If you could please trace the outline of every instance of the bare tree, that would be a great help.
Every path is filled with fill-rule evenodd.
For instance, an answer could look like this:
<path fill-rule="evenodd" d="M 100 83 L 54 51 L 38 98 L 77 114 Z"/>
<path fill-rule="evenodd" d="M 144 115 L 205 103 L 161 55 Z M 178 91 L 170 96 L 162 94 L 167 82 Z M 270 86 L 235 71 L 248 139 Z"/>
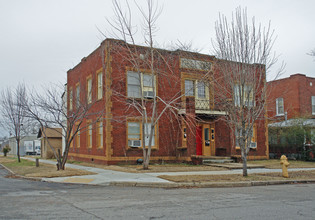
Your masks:
<path fill-rule="evenodd" d="M 224 119 L 229 126 L 235 139 L 235 144 L 240 147 L 243 164 L 243 176 L 247 176 L 247 156 L 250 149 L 255 123 L 264 118 L 266 98 L 266 72 L 276 63 L 277 58 L 272 52 L 272 48 L 275 40 L 274 33 L 269 24 L 267 27 L 262 27 L 260 23 L 257 25 L 253 17 L 251 23 L 247 19 L 247 11 L 238 7 L 233 15 L 230 23 L 224 15 L 220 15 L 215 25 L 216 35 L 213 45 L 215 54 L 219 59 L 216 64 L 218 73 L 210 79 L 215 82 L 216 104 L 221 110 L 226 112 Z"/>
<path fill-rule="evenodd" d="M 154 38 L 157 29 L 156 22 L 161 13 L 161 8 L 152 0 L 146 0 L 146 10 L 136 3 L 134 3 L 143 21 L 140 26 L 133 23 L 131 6 L 126 1 L 126 12 L 118 0 L 113 0 L 115 16 L 112 20 L 108 20 L 112 28 L 111 36 L 122 41 L 117 42 L 113 51 L 120 54 L 121 60 L 133 69 L 127 73 L 127 83 L 133 83 L 137 86 L 132 87 L 128 87 L 127 92 L 115 90 L 111 93 L 117 97 L 121 97 L 121 101 L 126 103 L 126 113 L 131 111 L 133 116 L 141 116 L 141 126 L 143 137 L 140 141 L 143 149 L 143 168 L 148 169 L 151 154 L 151 150 L 154 140 L 155 130 L 158 123 L 162 116 L 178 118 L 179 105 L 181 98 L 181 92 L 179 91 L 172 97 L 163 98 L 157 94 L 157 88 L 162 88 L 162 78 L 166 79 L 165 83 L 180 83 L 180 79 L 173 72 L 175 63 L 170 53 L 156 48 Z M 141 36 L 144 47 L 137 46 L 136 39 Z M 105 88 L 108 91 L 112 88 Z"/>
<path fill-rule="evenodd" d="M 25 103 L 27 99 L 26 90 L 24 84 L 19 84 L 14 91 L 8 88 L 1 93 L 1 105 L 0 107 L 3 120 L 1 124 L 6 129 L 15 136 L 17 147 L 17 152 L 18 162 L 20 162 L 20 142 L 25 132 L 26 124 L 25 112 L 23 107 L 23 103 Z"/>
<path fill-rule="evenodd" d="M 30 101 L 24 105 L 27 117 L 37 121 L 39 123 L 45 138 L 48 138 L 45 132 L 47 127 L 48 128 L 52 129 L 64 137 L 65 150 L 62 154 L 53 147 L 51 143 L 47 140 L 49 146 L 52 150 L 57 161 L 57 169 L 64 170 L 68 157 L 69 149 L 75 138 L 80 132 L 86 131 L 90 124 L 86 123 L 83 126 L 83 122 L 90 117 L 102 117 L 102 112 L 95 112 L 91 113 L 90 110 L 94 103 L 85 101 L 82 102 L 78 100 L 75 106 L 71 112 L 71 114 L 68 114 L 67 109 L 67 102 L 63 99 L 65 90 L 64 91 L 63 86 L 52 86 L 44 89 L 45 93 L 32 92 L 30 96 Z"/>
<path fill-rule="evenodd" d="M 307 54 L 311 56 L 315 57 L 315 49 L 312 50 L 308 53 Z"/>

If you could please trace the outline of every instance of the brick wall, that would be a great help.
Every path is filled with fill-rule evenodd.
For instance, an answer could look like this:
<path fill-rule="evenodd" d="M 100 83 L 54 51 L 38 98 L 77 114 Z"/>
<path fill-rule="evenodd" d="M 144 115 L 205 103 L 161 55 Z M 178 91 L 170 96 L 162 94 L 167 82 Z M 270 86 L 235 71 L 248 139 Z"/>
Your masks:
<path fill-rule="evenodd" d="M 282 79 L 268 82 L 268 118 L 270 122 L 284 120 L 284 116 L 276 116 L 276 99 L 282 97 L 284 101 L 284 112 L 287 112 L 287 119 L 302 117 L 315 117 L 311 115 L 311 96 L 315 96 L 315 78 L 310 77 L 306 77 L 306 75 L 300 74 L 295 74 L 287 78 Z"/>

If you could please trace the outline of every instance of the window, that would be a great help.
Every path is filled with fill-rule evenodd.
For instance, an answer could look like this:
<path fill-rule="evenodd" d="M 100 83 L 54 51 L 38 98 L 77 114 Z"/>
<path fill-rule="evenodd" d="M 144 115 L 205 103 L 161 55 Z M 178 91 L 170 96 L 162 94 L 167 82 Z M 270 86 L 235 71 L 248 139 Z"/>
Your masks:
<path fill-rule="evenodd" d="M 251 142 L 249 146 L 251 148 L 256 148 L 257 145 L 256 140 L 256 127 L 254 124 L 252 131 L 251 138 Z M 240 147 L 239 138 L 241 138 L 242 134 L 242 132 L 240 134 L 239 130 L 240 131 L 239 129 L 235 129 L 235 145 L 236 147 Z M 243 134 L 243 135 L 247 135 L 245 134 Z"/>
<path fill-rule="evenodd" d="M 73 148 L 73 144 L 74 140 L 72 140 L 70 144 L 70 148 Z M 73 128 L 71 131 L 70 137 L 74 136 L 73 135 Z"/>
<path fill-rule="evenodd" d="M 283 98 L 277 98 L 276 101 L 276 115 L 284 115 L 284 105 Z"/>
<path fill-rule="evenodd" d="M 254 106 L 254 98 L 252 86 L 248 85 L 244 85 L 235 84 L 234 87 L 234 98 L 235 106 L 241 106 L 241 100 L 243 100 L 243 106 L 251 107 Z"/>
<path fill-rule="evenodd" d="M 79 129 L 81 128 L 77 128 L 78 130 L 76 136 L 75 146 L 78 148 L 80 147 L 80 130 Z"/>
<path fill-rule="evenodd" d="M 71 87 L 69 90 L 69 110 L 72 110 L 73 108 L 73 91 Z"/>
<path fill-rule="evenodd" d="M 144 127 L 145 133 L 143 136 L 142 131 L 142 124 L 139 122 L 129 122 L 127 123 L 128 129 L 127 127 L 128 133 L 128 146 L 131 147 L 141 147 L 142 143 L 141 141 L 144 136 L 144 138 L 146 147 L 149 146 L 150 133 L 151 129 L 151 123 L 145 123 L 145 129 Z M 153 129 L 153 133 L 151 145 L 153 148 L 155 145 L 155 132 Z"/>
<path fill-rule="evenodd" d="M 97 74 L 97 99 L 101 99 L 103 96 L 103 88 L 102 90 L 103 86 L 103 76 L 102 72 L 101 72 Z"/>
<path fill-rule="evenodd" d="M 198 60 L 189 59 L 185 58 L 181 58 L 180 60 L 180 64 L 181 68 L 193 69 L 200 70 L 211 70 L 211 62 L 204 61 Z"/>
<path fill-rule="evenodd" d="M 198 98 L 204 99 L 205 97 L 206 99 L 206 87 L 204 82 L 198 82 L 197 85 L 198 89 L 197 87 L 198 93 Z"/>
<path fill-rule="evenodd" d="M 92 146 L 92 125 L 90 125 L 92 124 L 88 125 L 87 138 L 87 144 L 88 148 L 91 148 Z"/>
<path fill-rule="evenodd" d="M 311 99 L 312 105 L 312 114 L 315 115 L 315 96 L 313 96 L 311 97 L 312 101 Z"/>
<path fill-rule="evenodd" d="M 76 107 L 78 108 L 80 105 L 80 88 L 79 83 L 76 87 Z"/>
<path fill-rule="evenodd" d="M 97 125 L 97 146 L 98 148 L 102 148 L 103 146 L 103 124 L 102 122 L 98 122 Z"/>
<path fill-rule="evenodd" d="M 127 74 L 127 80 L 128 88 L 127 92 L 129 97 L 137 98 L 141 98 L 141 90 L 144 98 L 153 98 L 154 96 L 155 81 L 155 77 L 152 77 L 152 75 L 141 73 L 140 74 L 136 72 L 128 71 Z"/>
<path fill-rule="evenodd" d="M 141 136 L 140 127 L 140 123 L 134 122 L 128 122 L 128 146 L 131 147 L 141 147 Z"/>
<path fill-rule="evenodd" d="M 195 95 L 194 90 L 194 81 L 192 80 L 185 80 L 185 96 L 193 96 Z"/>
<path fill-rule="evenodd" d="M 87 79 L 87 102 L 89 105 L 92 101 L 92 79 L 91 77 Z"/>

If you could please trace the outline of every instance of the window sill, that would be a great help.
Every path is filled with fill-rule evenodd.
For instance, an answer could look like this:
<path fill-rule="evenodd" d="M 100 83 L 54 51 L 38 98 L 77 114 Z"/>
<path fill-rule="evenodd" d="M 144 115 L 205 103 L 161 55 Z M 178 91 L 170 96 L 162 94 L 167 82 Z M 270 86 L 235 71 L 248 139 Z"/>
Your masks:
<path fill-rule="evenodd" d="M 141 147 L 129 147 L 128 145 L 127 150 L 130 151 L 134 151 L 143 150 L 143 148 Z M 151 150 L 159 150 L 155 147 L 151 147 Z M 148 149 L 148 147 L 145 148 Z"/>
<path fill-rule="evenodd" d="M 276 117 L 284 116 L 284 114 L 276 114 Z"/>

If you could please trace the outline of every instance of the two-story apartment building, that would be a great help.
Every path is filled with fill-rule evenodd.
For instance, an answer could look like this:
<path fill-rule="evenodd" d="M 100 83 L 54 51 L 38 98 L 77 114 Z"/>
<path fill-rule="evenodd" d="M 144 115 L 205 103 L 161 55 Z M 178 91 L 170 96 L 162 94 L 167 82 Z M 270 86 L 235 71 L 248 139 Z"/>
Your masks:
<path fill-rule="evenodd" d="M 158 161 L 190 161 L 197 156 L 239 156 L 241 152 L 235 144 L 234 135 L 224 120 L 219 120 L 225 115 L 224 111 L 218 109 L 215 103 L 216 93 L 212 82 L 204 80 L 220 76 L 220 71 L 215 64 L 217 60 L 214 56 L 182 51 L 172 51 L 156 49 L 156 61 L 147 65 L 146 60 L 150 53 L 147 47 L 129 45 L 119 40 L 107 39 L 102 42 L 100 46 L 67 73 L 68 114 L 72 113 L 81 101 L 93 105 L 90 112 L 102 112 L 102 120 L 98 119 L 92 115 L 85 119 L 82 125 L 88 129 L 79 132 L 69 150 L 69 155 L 71 159 L 107 164 L 135 161 L 142 157 L 141 140 L 145 138 L 144 129 L 141 122 L 141 110 L 137 109 L 143 102 L 149 116 L 152 112 L 154 107 L 153 97 L 156 97 L 156 110 L 158 114 L 163 113 L 157 122 L 152 139 L 152 149 L 151 160 Z M 257 147 L 250 151 L 249 158 L 262 159 L 268 158 L 268 148 L 266 122 L 263 118 L 255 125 L 254 138 Z M 142 60 L 137 67 L 133 61 L 135 56 Z M 145 127 L 151 125 L 151 120 L 145 123 Z M 154 70 L 154 76 L 152 79 L 152 66 Z M 141 69 L 141 74 L 135 71 Z M 130 50 L 134 51 L 131 57 Z"/>
<path fill-rule="evenodd" d="M 303 74 L 294 74 L 289 77 L 281 79 L 268 82 L 269 93 L 268 96 L 268 117 L 270 122 L 276 121 L 280 121 L 285 120 L 285 116 L 287 119 L 300 118 L 311 118 L 315 119 L 315 77 L 308 77 Z"/>

